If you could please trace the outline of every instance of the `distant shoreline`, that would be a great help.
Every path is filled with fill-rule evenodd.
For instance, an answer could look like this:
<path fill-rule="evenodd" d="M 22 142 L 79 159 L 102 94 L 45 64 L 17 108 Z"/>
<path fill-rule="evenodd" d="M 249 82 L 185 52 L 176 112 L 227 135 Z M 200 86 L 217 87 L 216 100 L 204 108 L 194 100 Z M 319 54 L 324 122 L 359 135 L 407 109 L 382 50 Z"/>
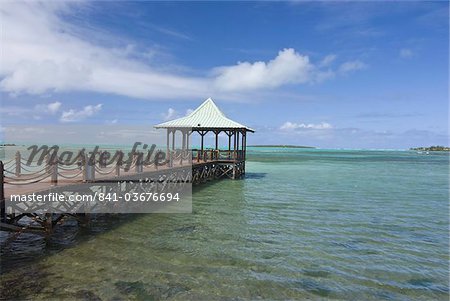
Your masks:
<path fill-rule="evenodd" d="M 410 148 L 410 150 L 417 151 L 445 151 L 449 152 L 450 151 L 450 147 L 438 146 L 432 146 L 428 147 L 422 147 Z"/>
<path fill-rule="evenodd" d="M 301 148 L 314 149 L 317 147 L 305 146 L 287 145 L 250 145 L 247 147 L 258 147 L 275 148 Z"/>

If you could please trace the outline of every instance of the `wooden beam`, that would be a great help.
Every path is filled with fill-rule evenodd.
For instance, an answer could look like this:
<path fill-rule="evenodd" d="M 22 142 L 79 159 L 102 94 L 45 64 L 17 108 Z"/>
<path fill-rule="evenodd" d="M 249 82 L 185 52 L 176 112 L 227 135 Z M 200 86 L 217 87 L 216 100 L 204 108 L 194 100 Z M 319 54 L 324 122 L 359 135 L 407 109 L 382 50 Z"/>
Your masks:
<path fill-rule="evenodd" d="M 19 232 L 30 232 L 32 233 L 45 235 L 45 229 L 44 227 L 20 226 L 4 223 L 0 223 L 0 230 L 4 231 Z"/>

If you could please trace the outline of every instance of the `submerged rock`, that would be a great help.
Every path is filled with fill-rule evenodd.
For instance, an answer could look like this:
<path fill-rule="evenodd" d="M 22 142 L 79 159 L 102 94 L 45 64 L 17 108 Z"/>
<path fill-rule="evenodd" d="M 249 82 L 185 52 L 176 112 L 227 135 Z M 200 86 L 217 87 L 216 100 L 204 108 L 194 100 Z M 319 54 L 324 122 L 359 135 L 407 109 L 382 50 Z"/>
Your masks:
<path fill-rule="evenodd" d="M 138 300 L 164 300 L 176 296 L 177 294 L 189 291 L 190 289 L 180 284 L 174 283 L 168 285 L 150 284 L 145 284 L 141 281 L 131 282 L 120 281 L 115 283 L 116 288 L 118 289 L 120 293 L 128 296 L 129 297 L 131 296 Z"/>
<path fill-rule="evenodd" d="M 195 231 L 196 230 L 196 226 L 185 226 L 183 227 L 182 227 L 175 229 L 176 232 L 185 233 L 191 233 Z"/>
<path fill-rule="evenodd" d="M 90 301 L 101 301 L 102 299 L 93 292 L 88 290 L 79 290 L 73 295 L 77 298 L 81 300 Z"/>

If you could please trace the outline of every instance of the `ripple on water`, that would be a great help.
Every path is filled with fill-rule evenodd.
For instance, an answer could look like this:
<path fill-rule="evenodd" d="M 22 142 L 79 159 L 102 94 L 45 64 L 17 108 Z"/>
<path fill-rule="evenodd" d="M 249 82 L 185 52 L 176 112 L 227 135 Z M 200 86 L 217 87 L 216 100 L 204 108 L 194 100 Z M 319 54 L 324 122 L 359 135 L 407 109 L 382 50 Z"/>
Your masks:
<path fill-rule="evenodd" d="M 327 271 L 323 270 L 319 270 L 305 269 L 304 271 L 303 269 L 303 274 L 310 277 L 318 277 L 325 278 L 329 276 L 331 274 Z"/>

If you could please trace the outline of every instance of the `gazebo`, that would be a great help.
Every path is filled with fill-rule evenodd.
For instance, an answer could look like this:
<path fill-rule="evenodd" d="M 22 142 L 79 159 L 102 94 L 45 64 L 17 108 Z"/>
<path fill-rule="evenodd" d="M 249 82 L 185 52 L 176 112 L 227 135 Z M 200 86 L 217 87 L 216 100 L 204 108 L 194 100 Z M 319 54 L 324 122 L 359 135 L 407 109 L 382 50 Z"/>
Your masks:
<path fill-rule="evenodd" d="M 248 127 L 226 117 L 224 113 L 220 110 L 211 98 L 207 98 L 200 106 L 187 116 L 155 125 L 156 129 L 167 129 L 167 151 L 175 150 L 175 135 L 178 130 L 182 136 L 181 150 L 191 150 L 193 154 L 193 161 L 198 163 L 210 161 L 245 162 L 246 155 L 247 132 L 254 132 L 254 130 Z M 204 136 L 211 132 L 215 134 L 215 145 L 214 149 L 205 150 L 204 143 Z M 190 144 L 190 135 L 195 132 L 201 136 L 200 149 L 191 149 Z M 225 133 L 228 137 L 228 144 L 226 149 L 219 149 L 219 133 Z M 245 167 L 245 163 L 241 164 Z"/>

